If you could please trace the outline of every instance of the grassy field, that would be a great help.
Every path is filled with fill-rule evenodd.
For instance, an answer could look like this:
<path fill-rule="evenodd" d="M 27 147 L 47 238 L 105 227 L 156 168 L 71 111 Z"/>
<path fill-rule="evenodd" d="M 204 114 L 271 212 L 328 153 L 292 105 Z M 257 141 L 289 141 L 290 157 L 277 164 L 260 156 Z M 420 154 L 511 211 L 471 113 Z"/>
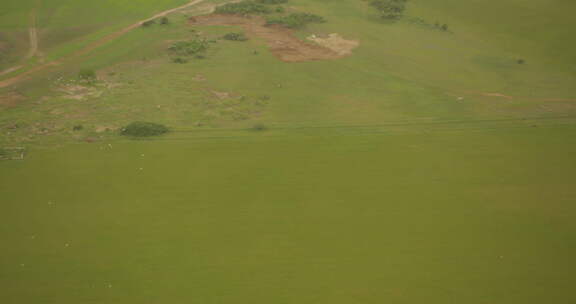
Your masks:
<path fill-rule="evenodd" d="M 206 13 L 216 1 L 207 1 L 169 15 L 169 24 L 137 28 L 82 55 L 75 55 L 81 48 L 152 14 L 187 3 L 175 0 L 103 1 L 10 1 L 0 3 L 0 47 L 9 45 L 0 69 L 22 63 L 22 69 L 0 77 L 0 82 L 56 59 L 60 65 L 39 70 L 13 86 L 0 88 L 0 147 L 24 147 L 25 161 L 0 161 L 0 237 L 5 245 L 0 254 L 0 297 L 3 303 L 158 303 L 163 302 L 240 303 L 477 303 L 514 304 L 574 302 L 569 269 L 573 268 L 576 194 L 574 183 L 576 140 L 576 55 L 574 3 L 560 0 L 496 1 L 410 0 L 404 18 L 396 22 L 382 21 L 365 0 L 290 0 L 285 10 L 323 15 L 327 22 L 309 25 L 293 34 L 302 39 L 334 33 L 360 44 L 349 57 L 330 60 L 283 62 L 274 55 L 264 38 L 248 34 L 248 42 L 220 40 L 224 34 L 245 31 L 238 26 L 188 24 L 188 17 Z M 173 132 L 157 139 L 134 141 L 119 137 L 119 129 L 135 120 L 166 124 Z M 211 41 L 203 59 L 187 56 L 185 64 L 174 63 L 173 43 L 198 39 Z M 20 55 L 27 52 L 29 15 L 35 9 L 39 31 L 39 54 L 26 62 Z M 96 70 L 99 80 L 92 86 L 77 81 L 79 70 Z M 446 23 L 448 32 L 432 26 Z"/>
<path fill-rule="evenodd" d="M 40 32 L 39 38 L 40 56 L 44 60 L 52 60 L 66 56 L 90 42 L 109 33 L 133 22 L 150 16 L 154 13 L 184 4 L 187 0 L 147 0 L 125 1 L 83 1 L 61 0 L 27 0 L 23 1 L 5 0 L 0 5 L 0 31 L 3 35 L 0 38 L 5 37 L 6 43 L 15 45 L 4 61 L 0 61 L 0 69 L 8 67 L 19 62 L 19 57 L 28 47 L 27 30 L 31 23 L 30 15 L 34 13 L 37 26 Z M 36 62 L 32 60 L 30 64 Z"/>
<path fill-rule="evenodd" d="M 575 301 L 570 270 L 576 250 L 573 240 L 576 193 L 573 186 L 576 146 L 574 126 L 553 128 L 470 131 L 428 134 L 341 136 L 261 136 L 245 138 L 178 140 L 176 134 L 169 140 L 70 145 L 31 154 L 24 162 L 0 162 L 0 188 L 3 210 L 0 216 L 0 236 L 4 243 L 0 261 L 0 288 L 4 303 L 143 303 L 196 301 L 206 303 L 385 303 L 539 303 L 550 301 L 567 304 Z"/>
<path fill-rule="evenodd" d="M 207 59 L 197 60 L 181 65 L 171 63 L 167 49 L 172 41 L 191 39 L 193 34 L 181 12 L 171 15 L 171 25 L 138 29 L 81 57 L 70 59 L 58 68 L 40 72 L 16 89 L 27 101 L 0 113 L 0 124 L 19 121 L 24 127 L 1 139 L 5 142 L 25 142 L 50 141 L 88 136 L 101 126 L 109 126 L 113 129 L 136 119 L 147 119 L 167 124 L 175 128 L 246 128 L 256 123 L 303 126 L 376 124 L 390 121 L 451 120 L 468 120 L 494 118 L 517 118 L 572 115 L 576 109 L 574 103 L 576 75 L 573 70 L 575 44 L 561 35 L 568 35 L 571 19 L 564 15 L 573 4 L 550 6 L 534 0 L 530 5 L 500 4 L 494 1 L 475 3 L 474 12 L 467 6 L 451 6 L 414 1 L 410 3 L 406 20 L 391 25 L 379 21 L 371 8 L 363 1 L 344 1 L 336 2 L 293 0 L 289 6 L 293 10 L 317 13 L 329 21 L 298 32 L 300 36 L 335 32 L 361 43 L 353 55 L 342 59 L 289 64 L 275 59 L 261 39 L 254 39 L 243 43 L 220 41 L 212 46 Z M 73 79 L 80 68 L 95 68 L 112 89 L 104 89 L 79 103 L 58 90 L 58 78 Z M 211 40 L 239 28 L 219 26 L 193 27 Z M 56 30 L 72 20 L 71 13 L 57 18 L 59 10 L 54 9 L 49 21 L 40 22 Z M 251 101 L 236 105 L 214 100 L 213 91 L 227 93 L 231 96 L 244 96 Z M 413 18 L 449 24 L 450 32 L 444 32 L 409 22 Z M 497 30 L 492 20 L 466 17 L 473 14 L 480 16 L 494 10 L 500 12 L 497 16 L 504 25 Z M 159 2 L 152 2 L 122 20 L 133 20 L 156 7 Z M 85 126 L 84 133 L 70 133 L 70 126 L 80 124 Z M 72 44 L 55 43 L 65 52 L 78 48 Z M 536 20 L 522 17 L 540 11 L 541 19 Z M 38 135 L 33 124 L 50 131 Z M 261 97 L 267 99 L 262 105 L 254 106 Z M 551 49 L 549 41 L 555 38 L 556 47 Z M 99 27 L 97 22 L 87 18 L 86 22 Z M 546 28 L 538 25 L 546 19 Z M 197 14 L 193 7 L 187 14 Z M 516 16 L 504 21 L 506 15 Z M 552 31 L 557 36 L 546 36 Z M 528 41 L 539 47 L 530 47 Z"/>

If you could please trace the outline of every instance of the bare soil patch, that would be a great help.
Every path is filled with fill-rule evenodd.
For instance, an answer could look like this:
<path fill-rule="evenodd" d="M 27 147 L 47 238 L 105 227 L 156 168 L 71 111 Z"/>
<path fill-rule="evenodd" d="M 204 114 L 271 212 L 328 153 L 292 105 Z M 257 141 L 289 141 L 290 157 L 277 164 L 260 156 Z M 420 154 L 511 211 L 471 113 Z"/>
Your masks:
<path fill-rule="evenodd" d="M 189 24 L 194 25 L 216 25 L 241 26 L 245 31 L 247 36 L 254 38 L 254 37 L 263 39 L 269 47 L 272 54 L 282 61 L 287 62 L 297 62 L 319 60 L 326 60 L 335 59 L 350 55 L 350 42 L 347 43 L 346 51 L 343 51 L 342 42 L 344 40 L 340 36 L 329 38 L 330 43 L 327 42 L 314 44 L 303 41 L 296 37 L 293 30 L 275 25 L 267 26 L 264 18 L 255 16 L 245 17 L 234 15 L 227 15 L 211 14 L 213 15 L 197 16 L 189 19 Z"/>
<path fill-rule="evenodd" d="M 16 92 L 9 92 L 4 94 L 0 95 L 0 109 L 6 108 L 10 108 L 14 107 L 26 99 L 24 96 Z"/>
<path fill-rule="evenodd" d="M 308 37 L 307 39 L 327 48 L 337 53 L 342 56 L 352 55 L 352 50 L 359 46 L 359 41 L 355 40 L 347 40 L 342 37 L 337 33 L 333 33 L 325 37 L 321 37 L 314 35 Z"/>

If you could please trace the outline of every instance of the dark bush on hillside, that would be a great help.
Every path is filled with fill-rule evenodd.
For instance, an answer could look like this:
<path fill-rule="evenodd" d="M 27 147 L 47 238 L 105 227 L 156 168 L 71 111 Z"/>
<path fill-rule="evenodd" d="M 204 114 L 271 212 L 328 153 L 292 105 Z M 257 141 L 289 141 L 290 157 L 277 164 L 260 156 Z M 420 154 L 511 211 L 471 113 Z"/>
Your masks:
<path fill-rule="evenodd" d="M 288 2 L 288 0 L 256 0 L 257 3 L 268 4 L 272 5 L 279 4 L 284 4 Z"/>
<path fill-rule="evenodd" d="M 230 3 L 220 6 L 215 9 L 215 14 L 237 14 L 241 15 L 260 14 L 268 14 L 272 12 L 270 8 L 262 4 L 253 1 L 247 0 L 249 1 L 244 1 L 236 3 Z"/>
<path fill-rule="evenodd" d="M 272 17 L 267 19 L 267 25 L 271 25 L 275 24 L 284 26 L 284 27 L 296 29 L 298 28 L 302 28 L 311 23 L 322 23 L 326 22 L 324 18 L 320 16 L 312 14 L 306 13 L 293 13 L 286 16 L 276 17 Z"/>
<path fill-rule="evenodd" d="M 170 23 L 169 19 L 167 18 L 169 17 L 162 17 L 160 20 L 160 24 L 162 25 L 166 25 Z"/>
<path fill-rule="evenodd" d="M 525 60 L 523 59 L 518 59 L 517 62 L 519 64 L 524 64 L 525 62 Z"/>
<path fill-rule="evenodd" d="M 381 18 L 386 19 L 394 20 L 402 18 L 404 12 L 406 8 L 406 4 L 407 0 L 372 0 L 369 4 L 378 10 Z"/>
<path fill-rule="evenodd" d="M 171 51 L 175 54 L 182 56 L 186 56 L 195 55 L 201 53 L 205 51 L 209 48 L 209 43 L 206 39 L 202 39 L 198 38 L 193 40 L 187 41 L 179 41 L 172 44 L 169 49 Z"/>
<path fill-rule="evenodd" d="M 245 41 L 249 39 L 242 33 L 227 33 L 221 38 L 225 40 L 238 41 Z"/>
<path fill-rule="evenodd" d="M 170 131 L 166 126 L 159 124 L 148 122 L 133 122 L 128 125 L 121 130 L 121 135 L 127 136 L 140 137 L 145 137 L 161 135 Z"/>
<path fill-rule="evenodd" d="M 180 57 L 171 58 L 173 63 L 184 64 L 188 62 L 188 60 L 184 58 Z"/>
<path fill-rule="evenodd" d="M 140 25 L 143 27 L 149 27 L 155 24 L 157 22 L 154 20 L 149 20 L 144 22 Z"/>
<path fill-rule="evenodd" d="M 254 131 L 264 131 L 268 129 L 269 128 L 265 125 L 261 123 L 259 123 L 254 125 L 253 125 L 251 129 Z"/>
<path fill-rule="evenodd" d="M 91 69 L 81 69 L 78 74 L 78 79 L 84 82 L 89 83 L 93 83 L 97 80 L 97 76 L 95 71 Z"/>

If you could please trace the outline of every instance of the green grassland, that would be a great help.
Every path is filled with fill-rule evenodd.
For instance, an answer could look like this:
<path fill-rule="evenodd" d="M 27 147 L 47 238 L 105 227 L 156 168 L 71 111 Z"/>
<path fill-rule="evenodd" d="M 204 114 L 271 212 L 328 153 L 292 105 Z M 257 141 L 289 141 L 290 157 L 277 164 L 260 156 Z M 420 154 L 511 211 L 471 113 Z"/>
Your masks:
<path fill-rule="evenodd" d="M 28 0 L 24 1 L 4 0 L 0 6 L 0 32 L 6 36 L 7 43 L 17 44 L 18 48 L 13 48 L 10 58 L 4 62 L 0 62 L 0 68 L 7 67 L 11 64 L 18 62 L 17 54 L 24 54 L 27 46 L 24 42 L 18 43 L 18 39 L 26 41 L 27 29 L 30 25 L 30 12 L 35 11 L 38 28 L 40 32 L 39 39 L 40 51 L 47 60 L 61 58 L 80 48 L 95 39 L 136 21 L 150 16 L 154 13 L 184 4 L 186 0 L 147 0 L 125 1 L 84 1 L 62 0 Z"/>
<path fill-rule="evenodd" d="M 0 122 L 20 121 L 23 126 L 32 122 L 50 126 L 50 136 L 69 138 L 69 125 L 80 124 L 88 126 L 84 132 L 89 132 L 99 125 L 113 125 L 117 127 L 139 118 L 164 123 L 176 128 L 248 128 L 256 122 L 284 126 L 351 125 L 374 124 L 393 121 L 448 120 L 468 120 L 494 118 L 517 118 L 572 115 L 575 109 L 573 99 L 576 94 L 573 52 L 576 48 L 572 40 L 564 39 L 572 20 L 566 14 L 573 4 L 551 6 L 534 0 L 532 6 L 524 5 L 501 4 L 496 1 L 475 3 L 473 13 L 468 6 L 435 6 L 415 1 L 410 2 L 407 17 L 449 24 L 450 32 L 444 32 L 402 20 L 394 24 L 380 21 L 373 10 L 363 1 L 341 1 L 337 2 L 293 0 L 287 7 L 295 11 L 315 13 L 326 18 L 327 23 L 310 25 L 297 33 L 303 38 L 309 35 L 336 32 L 348 39 L 356 39 L 361 43 L 352 56 L 343 59 L 290 64 L 279 61 L 267 51 L 267 46 L 258 39 L 240 43 L 219 40 L 212 46 L 205 60 L 192 60 L 184 65 L 172 64 L 167 49 L 172 41 L 191 39 L 194 34 L 182 13 L 173 14 L 169 25 L 138 29 L 81 57 L 72 59 L 58 68 L 39 73 L 31 81 L 20 86 L 18 91 L 28 97 L 28 102 L 2 112 Z M 92 68 L 101 71 L 102 78 L 116 87 L 101 93 L 99 98 L 89 98 L 81 102 L 66 100 L 54 92 L 55 78 L 73 79 L 80 68 Z M 269 98 L 263 105 L 250 109 L 229 109 L 228 104 L 217 105 L 209 91 L 225 92 L 251 100 L 246 107 L 263 97 Z M 218 26 L 195 27 L 205 38 L 214 39 L 239 28 Z M 3 139 L 8 142 L 27 137 L 30 130 L 25 128 Z M 497 10 L 496 20 L 466 17 L 472 14 L 485 15 Z M 62 28 L 67 17 L 52 17 L 54 29 Z M 515 98 L 487 97 L 482 93 L 501 93 Z M 73 43 L 60 46 L 64 53 L 76 48 Z M 522 17 L 535 12 L 541 12 L 539 20 Z M 143 15 L 136 12 L 122 20 L 132 20 Z M 548 47 L 551 37 L 557 37 L 555 48 Z M 157 2 L 151 2 L 140 11 L 151 10 Z M 205 81 L 190 80 L 200 74 Z M 97 22 L 87 18 L 86 22 L 98 26 Z M 33 136 L 35 142 L 47 136 Z M 61 120 L 65 116 L 82 118 Z M 230 114 L 236 110 L 249 113 Z M 526 60 L 524 64 L 517 64 L 518 59 Z M 504 24 L 496 30 L 494 23 Z"/>
<path fill-rule="evenodd" d="M 573 268 L 575 223 L 576 79 L 575 2 L 554 0 L 496 1 L 410 0 L 404 17 L 396 22 L 382 20 L 366 0 L 292 0 L 283 5 L 288 13 L 305 12 L 325 17 L 326 23 L 311 24 L 294 32 L 299 38 L 335 33 L 360 43 L 351 56 L 338 59 L 291 63 L 278 61 L 261 37 L 238 42 L 221 39 L 225 34 L 244 32 L 240 26 L 189 26 L 188 17 L 206 12 L 206 5 L 228 1 L 209 1 L 169 15 L 169 23 L 138 28 L 81 56 L 71 56 L 82 47 L 128 25 L 187 1 L 7 1 L 0 3 L 0 37 L 15 46 L 0 68 L 20 62 L 17 55 L 26 52 L 28 15 L 36 7 L 44 60 L 63 60 L 60 65 L 42 70 L 14 86 L 0 89 L 0 147 L 25 147 L 25 161 L 0 161 L 0 237 L 4 245 L 0 254 L 0 297 L 2 303 L 301 303 L 461 303 L 528 304 L 575 302 L 569 269 Z M 121 128 L 137 120 L 167 125 L 172 132 L 155 138 L 135 140 L 120 137 Z M 174 63 L 173 43 L 206 39 L 209 49 L 183 58 L 187 63 Z M 96 70 L 99 80 L 92 86 L 77 81 L 79 70 Z M 42 63 L 37 55 L 22 70 L 0 77 L 5 80 Z M 18 104 L 5 106 L 3 96 L 18 96 Z M 447 32 L 432 26 L 447 23 Z"/>
<path fill-rule="evenodd" d="M 573 240 L 576 193 L 574 183 L 576 143 L 572 127 L 504 129 L 415 134 L 344 136 L 303 136 L 293 133 L 270 137 L 185 139 L 176 134 L 162 140 L 80 144 L 30 154 L 25 161 L 0 162 L 0 188 L 3 211 L 0 215 L 0 237 L 4 243 L 0 261 L 0 281 L 3 303 L 144 303 L 153 302 L 252 303 L 457 303 L 534 304 L 546 302 L 570 303 L 575 301 L 570 270 L 576 250 Z"/>

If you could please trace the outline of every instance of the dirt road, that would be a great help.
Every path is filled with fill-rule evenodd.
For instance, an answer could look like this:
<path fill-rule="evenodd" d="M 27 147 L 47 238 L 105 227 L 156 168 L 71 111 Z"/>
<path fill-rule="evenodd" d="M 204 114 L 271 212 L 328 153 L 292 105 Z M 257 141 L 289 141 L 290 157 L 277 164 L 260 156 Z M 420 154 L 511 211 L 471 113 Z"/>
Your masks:
<path fill-rule="evenodd" d="M 36 9 L 33 9 L 30 14 L 30 27 L 28 28 L 29 36 L 29 43 L 30 45 L 28 53 L 24 58 L 24 60 L 30 59 L 37 53 L 38 49 L 38 39 L 36 17 Z M 4 70 L 0 72 L 0 77 L 21 69 L 23 66 L 19 64 L 18 66 L 14 66 Z"/>
<path fill-rule="evenodd" d="M 161 12 L 151 17 L 135 23 L 123 29 L 108 35 L 92 43 L 67 57 L 67 59 L 74 58 L 84 55 L 105 44 L 118 38 L 135 29 L 140 27 L 144 22 L 156 19 L 186 8 L 196 5 L 207 0 L 193 0 L 187 4 Z M 33 74 L 46 69 L 47 68 L 59 65 L 63 63 L 64 59 L 53 61 L 33 67 L 33 68 L 14 77 L 1 81 L 0 82 L 0 88 L 12 86 L 29 77 Z M 34 24 L 30 30 L 30 34 L 31 48 L 28 56 L 33 56 L 37 51 L 38 44 L 37 41 L 37 32 L 34 20 Z M 0 72 L 0 76 L 4 75 L 22 68 L 19 65 L 18 67 L 14 67 L 3 72 Z"/>

